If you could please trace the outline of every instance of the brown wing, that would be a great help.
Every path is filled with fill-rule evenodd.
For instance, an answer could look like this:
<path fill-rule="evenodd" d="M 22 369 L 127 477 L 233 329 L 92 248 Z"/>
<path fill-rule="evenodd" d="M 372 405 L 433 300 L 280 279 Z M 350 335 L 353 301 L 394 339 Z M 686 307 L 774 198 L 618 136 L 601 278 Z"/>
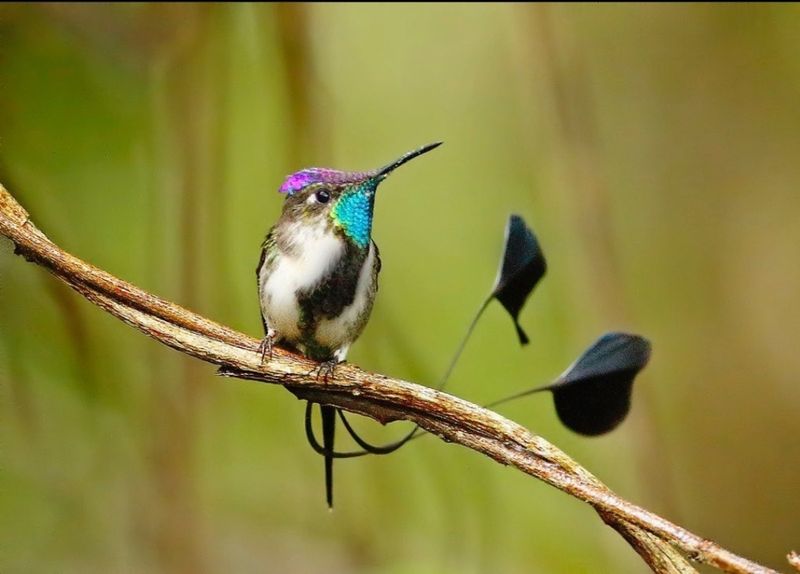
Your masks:
<path fill-rule="evenodd" d="M 373 272 L 376 276 L 380 271 L 382 266 L 382 262 L 381 262 L 379 250 L 377 244 L 372 240 L 372 244 L 375 250 L 375 262 L 373 268 Z"/>
<path fill-rule="evenodd" d="M 265 264 L 269 264 L 268 258 L 274 257 L 275 249 L 277 248 L 274 237 L 274 228 L 271 228 L 261 245 L 261 251 L 258 265 L 255 270 L 258 290 L 260 293 L 260 271 Z M 268 327 L 262 312 L 261 319 L 265 334 L 267 333 Z"/>

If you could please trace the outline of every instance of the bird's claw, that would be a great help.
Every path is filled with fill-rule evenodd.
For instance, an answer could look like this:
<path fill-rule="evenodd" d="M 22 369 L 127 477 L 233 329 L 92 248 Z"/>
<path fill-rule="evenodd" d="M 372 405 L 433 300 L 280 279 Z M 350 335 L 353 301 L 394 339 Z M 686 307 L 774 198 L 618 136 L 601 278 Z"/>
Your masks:
<path fill-rule="evenodd" d="M 327 384 L 330 377 L 332 377 L 334 373 L 336 365 L 340 362 L 335 359 L 330 360 L 326 361 L 320 363 L 312 370 L 310 374 L 315 374 L 318 381 L 321 380 Z"/>
<path fill-rule="evenodd" d="M 272 360 L 274 343 L 274 336 L 267 334 L 261 341 L 259 345 L 258 350 L 261 356 L 261 363 L 264 364 Z"/>

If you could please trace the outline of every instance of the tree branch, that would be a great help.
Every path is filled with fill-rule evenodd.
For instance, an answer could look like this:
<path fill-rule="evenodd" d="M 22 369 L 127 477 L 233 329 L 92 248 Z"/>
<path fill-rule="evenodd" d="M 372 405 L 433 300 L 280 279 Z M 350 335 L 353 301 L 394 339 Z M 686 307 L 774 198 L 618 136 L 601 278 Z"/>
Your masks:
<path fill-rule="evenodd" d="M 604 522 L 619 532 L 656 573 L 686 573 L 696 572 L 684 556 L 731 573 L 772 573 L 776 572 L 739 556 L 617 496 L 589 472 L 544 439 L 498 414 L 448 394 L 398 379 L 364 371 L 350 364 L 341 364 L 327 383 L 321 383 L 311 374 L 317 363 L 278 348 L 270 362 L 262 366 L 257 340 L 207 319 L 177 305 L 161 299 L 84 262 L 59 248 L 32 224 L 27 213 L 0 184 L 0 232 L 14 243 L 18 254 L 46 268 L 96 305 L 151 337 L 181 352 L 220 366 L 220 374 L 284 386 L 301 399 L 332 405 L 372 418 L 384 424 L 396 420 L 409 420 L 444 440 L 462 445 L 484 454 L 502 464 L 513 466 L 593 506 Z"/>

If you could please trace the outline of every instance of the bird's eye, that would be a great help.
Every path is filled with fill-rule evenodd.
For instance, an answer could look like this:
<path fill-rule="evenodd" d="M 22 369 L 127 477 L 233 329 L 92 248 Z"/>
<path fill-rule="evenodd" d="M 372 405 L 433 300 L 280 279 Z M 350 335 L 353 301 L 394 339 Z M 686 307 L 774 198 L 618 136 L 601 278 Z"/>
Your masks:
<path fill-rule="evenodd" d="M 324 204 L 329 202 L 330 198 L 330 194 L 326 189 L 322 189 L 315 192 L 315 197 L 318 202 Z"/>

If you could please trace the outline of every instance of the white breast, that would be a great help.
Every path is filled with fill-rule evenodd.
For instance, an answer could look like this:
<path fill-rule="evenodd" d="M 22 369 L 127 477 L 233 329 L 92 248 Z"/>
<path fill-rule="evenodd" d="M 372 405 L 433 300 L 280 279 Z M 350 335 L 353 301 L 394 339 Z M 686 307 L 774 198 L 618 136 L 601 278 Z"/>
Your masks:
<path fill-rule="evenodd" d="M 295 292 L 313 287 L 322 279 L 341 258 L 343 251 L 343 245 L 340 239 L 328 231 L 324 225 L 310 226 L 298 224 L 288 235 L 294 239 L 294 254 L 280 253 L 268 276 L 264 266 L 259 272 L 260 298 L 262 311 L 270 328 L 276 330 L 279 338 L 291 340 L 299 337 L 299 309 Z"/>
<path fill-rule="evenodd" d="M 376 256 L 374 244 L 370 243 L 369 253 L 359 275 L 353 302 L 343 310 L 341 314 L 334 318 L 322 320 L 318 325 L 315 335 L 316 340 L 323 345 L 339 350 L 337 360 L 344 360 L 350 345 L 360 334 L 360 332 L 354 332 L 355 325 L 362 320 L 362 313 L 371 311 L 370 307 L 372 303 L 369 293 L 374 289 L 372 271 Z"/>

